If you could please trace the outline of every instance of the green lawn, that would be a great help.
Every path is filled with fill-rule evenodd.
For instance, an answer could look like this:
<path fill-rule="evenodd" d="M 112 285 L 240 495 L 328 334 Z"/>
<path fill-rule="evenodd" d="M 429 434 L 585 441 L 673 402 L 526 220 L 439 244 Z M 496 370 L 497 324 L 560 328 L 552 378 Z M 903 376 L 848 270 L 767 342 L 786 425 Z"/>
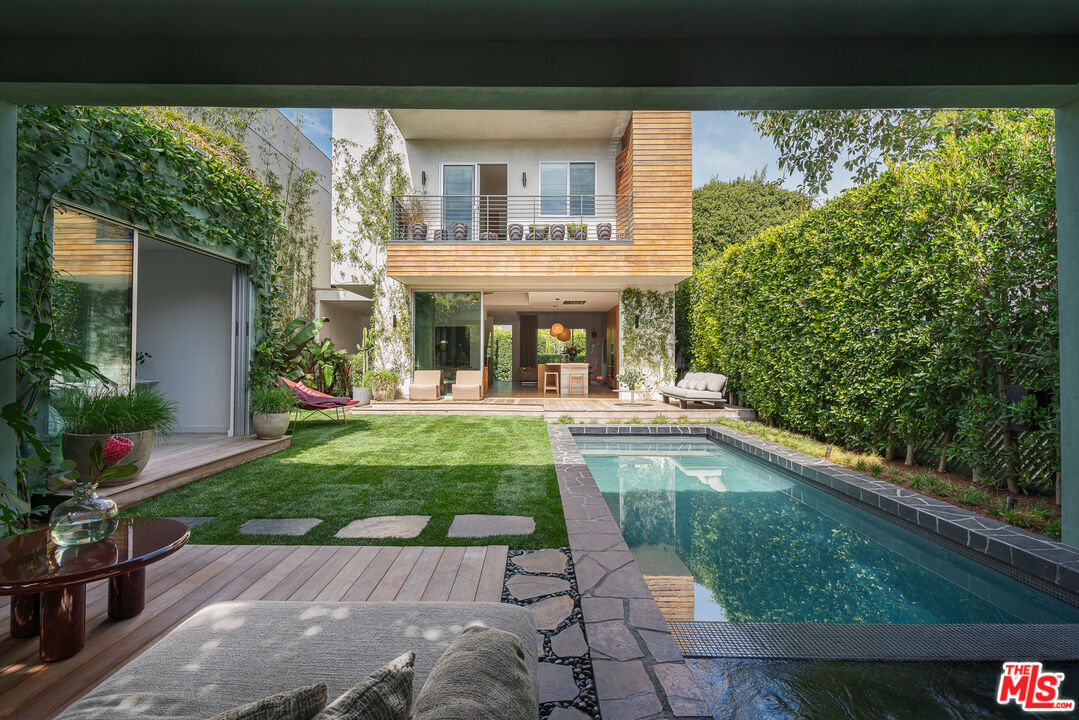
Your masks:
<path fill-rule="evenodd" d="M 217 516 L 192 531 L 192 542 L 219 544 L 373 544 L 462 545 L 506 544 L 518 548 L 566 547 L 567 537 L 545 421 L 537 418 L 441 416 L 367 416 L 351 419 L 347 428 L 324 420 L 299 425 L 289 449 L 212 476 L 148 500 L 123 512 L 130 516 Z M 340 540 L 333 535 L 350 521 L 363 517 L 400 514 L 425 514 L 433 517 L 419 537 L 408 540 Z M 470 540 L 445 537 L 454 515 L 469 513 L 528 515 L 536 519 L 536 532 L 530 536 L 498 536 Z M 240 535 L 237 528 L 249 518 L 321 518 L 323 522 L 303 536 Z"/>

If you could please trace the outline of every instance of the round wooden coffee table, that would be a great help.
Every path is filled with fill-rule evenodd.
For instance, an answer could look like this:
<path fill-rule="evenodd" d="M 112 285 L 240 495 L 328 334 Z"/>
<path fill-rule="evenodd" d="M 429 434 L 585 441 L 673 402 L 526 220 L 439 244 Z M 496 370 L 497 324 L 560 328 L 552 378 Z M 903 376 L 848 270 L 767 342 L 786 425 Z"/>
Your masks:
<path fill-rule="evenodd" d="M 42 661 L 49 662 L 68 658 L 82 649 L 85 641 L 85 586 L 87 582 L 109 579 L 108 616 L 114 619 L 130 618 L 141 612 L 145 601 L 145 567 L 173 553 L 188 541 L 191 531 L 183 523 L 165 518 L 124 518 L 119 520 L 117 530 L 101 542 L 64 548 L 53 543 L 45 529 L 0 540 L 0 596 L 11 595 L 10 636 L 20 638 L 40 634 L 39 654 Z"/>

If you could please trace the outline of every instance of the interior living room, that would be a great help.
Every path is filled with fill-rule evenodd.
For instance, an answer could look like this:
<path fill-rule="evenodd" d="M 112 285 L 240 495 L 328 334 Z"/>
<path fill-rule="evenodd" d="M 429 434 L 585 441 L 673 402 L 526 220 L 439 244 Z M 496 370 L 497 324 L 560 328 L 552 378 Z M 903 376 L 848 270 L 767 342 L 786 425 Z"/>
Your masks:
<path fill-rule="evenodd" d="M 483 302 L 486 323 L 488 395 L 496 396 L 521 397 L 565 396 L 582 397 L 617 397 L 619 292 L 484 292 Z"/>

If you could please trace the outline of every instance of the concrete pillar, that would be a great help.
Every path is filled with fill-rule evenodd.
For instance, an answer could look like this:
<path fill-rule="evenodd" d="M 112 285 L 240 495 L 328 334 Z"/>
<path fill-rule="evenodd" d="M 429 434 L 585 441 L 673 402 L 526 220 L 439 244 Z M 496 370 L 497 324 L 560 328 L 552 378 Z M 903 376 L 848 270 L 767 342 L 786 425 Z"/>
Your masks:
<path fill-rule="evenodd" d="M 0 100 L 0 298 L 3 302 L 0 306 L 0 358 L 9 355 L 14 351 L 14 342 L 7 332 L 16 325 L 17 299 L 16 186 L 16 145 L 17 105 Z M 0 476 L 11 488 L 15 487 L 15 469 L 16 447 L 14 433 L 0 421 Z M 0 408 L 16 400 L 15 365 L 13 360 L 0 362 Z"/>
<path fill-rule="evenodd" d="M 1062 541 L 1070 546 L 1079 548 L 1079 99 L 1056 110 L 1056 158 L 1057 180 L 1059 326 L 1062 479 Z"/>

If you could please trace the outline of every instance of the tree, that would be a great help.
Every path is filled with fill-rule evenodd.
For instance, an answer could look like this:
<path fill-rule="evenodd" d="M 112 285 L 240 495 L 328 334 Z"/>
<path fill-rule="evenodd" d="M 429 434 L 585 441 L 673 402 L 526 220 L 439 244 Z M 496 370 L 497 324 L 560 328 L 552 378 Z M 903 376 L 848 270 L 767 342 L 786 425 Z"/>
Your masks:
<path fill-rule="evenodd" d="M 878 176 L 887 165 L 920 158 L 928 151 L 939 147 L 946 138 L 963 136 L 988 130 L 995 124 L 1030 115 L 1028 109 L 1003 112 L 975 109 L 911 109 L 827 110 L 787 110 L 745 111 L 740 114 L 751 118 L 758 133 L 772 141 L 779 153 L 779 168 L 786 173 L 797 171 L 805 177 L 800 189 L 815 195 L 825 192 L 841 155 L 845 156 L 843 166 L 851 173 L 856 184 L 862 184 Z"/>
<path fill-rule="evenodd" d="M 748 178 L 742 177 L 729 181 L 714 179 L 693 191 L 693 248 L 695 268 L 730 245 L 744 242 L 766 228 L 784 224 L 799 217 L 812 206 L 812 197 L 803 193 L 782 188 L 779 181 L 767 181 L 765 167 Z M 690 277 L 679 284 L 676 299 L 676 365 L 680 371 L 685 371 L 691 363 L 692 341 L 692 319 L 689 313 L 694 277 Z"/>
<path fill-rule="evenodd" d="M 693 248 L 695 264 L 699 264 L 731 244 L 744 241 L 766 228 L 784 224 L 798 217 L 812 206 L 812 198 L 803 193 L 782 188 L 779 181 L 766 181 L 766 168 L 748 176 L 729 181 L 714 179 L 693 191 Z"/>

